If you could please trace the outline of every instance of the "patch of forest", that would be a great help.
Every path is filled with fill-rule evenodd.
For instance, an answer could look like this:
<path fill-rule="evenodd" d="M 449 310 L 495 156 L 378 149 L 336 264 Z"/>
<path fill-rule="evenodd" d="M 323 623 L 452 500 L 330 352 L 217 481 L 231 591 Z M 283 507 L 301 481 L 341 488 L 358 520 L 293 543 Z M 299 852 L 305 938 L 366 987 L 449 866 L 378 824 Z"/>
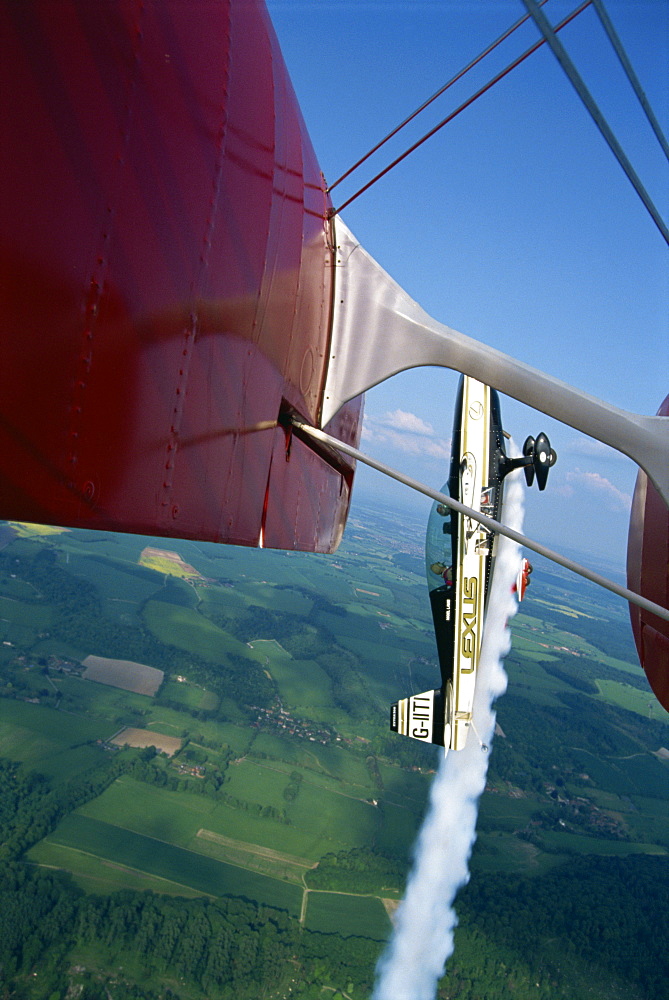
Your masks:
<path fill-rule="evenodd" d="M 584 855 L 553 869 L 544 875 L 529 878 L 506 874 L 477 874 L 459 894 L 456 907 L 463 925 L 474 926 L 499 946 L 526 956 L 537 956 L 534 964 L 537 976 L 548 974 L 558 981 L 567 956 L 577 957 L 582 964 L 591 966 L 593 981 L 610 971 L 629 984 L 629 996 L 634 996 L 634 987 L 645 1000 L 665 1000 L 669 993 L 669 968 L 664 930 L 669 924 L 669 888 L 666 857 L 635 855 L 625 858 Z"/>
<path fill-rule="evenodd" d="M 86 969 L 79 1000 L 118 1000 L 126 996 L 179 1000 L 178 984 L 184 996 L 223 1000 L 256 1000 L 260 996 L 273 996 L 293 983 L 292 996 L 312 996 L 314 987 L 351 984 L 357 995 L 369 991 L 379 944 L 365 939 L 306 931 L 283 911 L 233 898 L 191 900 L 125 890 L 109 896 L 84 895 L 64 873 L 48 872 L 14 863 L 0 869 L 0 963 L 5 987 L 16 1000 L 55 1000 L 72 995 L 72 974 Z M 132 988 L 132 980 L 152 983 L 148 990 Z M 103 972 L 123 967 L 131 982 L 124 982 L 124 974 Z"/>
<path fill-rule="evenodd" d="M 613 782 L 615 774 L 619 775 L 620 789 L 610 789 L 625 794 L 635 791 L 655 797 L 669 794 L 669 770 L 650 757 L 650 752 L 666 741 L 666 725 L 580 694 L 563 692 L 559 696 L 565 707 L 552 707 L 540 704 L 508 691 L 498 704 L 498 720 L 507 738 L 496 738 L 490 766 L 490 776 L 505 779 L 524 791 L 541 791 L 547 779 L 575 779 L 584 769 L 584 753 L 605 764 L 611 773 L 608 781 Z M 624 775 L 624 757 L 642 753 L 649 753 L 648 765 L 654 776 L 650 788 L 635 788 L 631 779 Z"/>

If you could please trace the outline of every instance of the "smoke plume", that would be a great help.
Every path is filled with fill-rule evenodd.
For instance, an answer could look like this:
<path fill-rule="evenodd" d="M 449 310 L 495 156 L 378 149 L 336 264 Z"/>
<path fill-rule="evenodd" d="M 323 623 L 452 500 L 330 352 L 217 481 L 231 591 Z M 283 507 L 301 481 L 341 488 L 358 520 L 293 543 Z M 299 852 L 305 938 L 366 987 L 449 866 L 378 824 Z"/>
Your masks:
<path fill-rule="evenodd" d="M 453 935 L 457 920 L 453 904 L 456 893 L 469 879 L 468 865 L 476 835 L 475 831 L 479 798 L 484 790 L 495 723 L 494 700 L 506 691 L 507 680 L 502 661 L 511 646 L 507 622 L 517 611 L 516 595 L 511 592 L 519 568 L 520 550 L 517 544 L 500 535 L 495 570 L 488 606 L 474 706 L 474 731 L 470 731 L 465 749 L 443 757 L 431 790 L 429 808 L 414 849 L 414 861 L 403 900 L 398 909 L 392 937 L 377 966 L 377 979 L 371 1000 L 432 1000 L 448 959 L 453 951 Z M 503 521 L 510 526 L 521 531 L 523 515 L 523 488 L 518 474 L 513 474 L 506 482 Z"/>

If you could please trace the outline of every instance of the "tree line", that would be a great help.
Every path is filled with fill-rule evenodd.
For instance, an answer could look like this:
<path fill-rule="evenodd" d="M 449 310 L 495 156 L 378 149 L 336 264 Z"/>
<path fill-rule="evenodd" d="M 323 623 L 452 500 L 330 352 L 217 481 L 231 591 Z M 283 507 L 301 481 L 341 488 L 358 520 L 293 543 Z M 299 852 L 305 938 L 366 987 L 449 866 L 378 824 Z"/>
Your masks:
<path fill-rule="evenodd" d="M 124 890 L 108 896 L 84 895 L 65 873 L 47 871 L 13 862 L 0 867 L 0 965 L 6 996 L 18 1000 L 62 1000 L 71 995 L 71 969 L 84 953 L 95 969 L 133 970 L 127 973 L 88 975 L 83 991 L 74 995 L 92 1000 L 123 1000 L 128 997 L 156 1000 L 181 1000 L 173 984 L 182 984 L 184 998 L 199 997 L 208 1000 L 255 1000 L 262 996 L 275 996 L 290 986 L 293 998 L 314 996 L 323 985 L 332 991 L 350 986 L 356 996 L 367 995 L 371 987 L 374 965 L 379 949 L 378 941 L 307 931 L 285 912 L 235 897 L 187 899 Z M 137 988 L 138 979 L 149 987 Z"/>

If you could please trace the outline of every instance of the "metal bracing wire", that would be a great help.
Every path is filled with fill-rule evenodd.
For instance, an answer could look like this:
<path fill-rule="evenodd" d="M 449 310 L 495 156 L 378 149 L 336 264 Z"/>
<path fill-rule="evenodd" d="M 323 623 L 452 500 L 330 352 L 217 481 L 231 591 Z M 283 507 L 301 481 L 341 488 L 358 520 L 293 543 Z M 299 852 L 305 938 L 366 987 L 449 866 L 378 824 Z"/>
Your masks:
<path fill-rule="evenodd" d="M 513 70 L 545 43 L 548 39 L 542 38 L 510 63 L 507 67 L 495 75 L 492 79 L 418 140 L 387 166 L 336 208 L 332 209 L 328 214 L 331 218 L 337 215 L 428 140 Z M 555 27 L 555 33 L 560 30 L 591 4 L 593 0 L 585 0 Z"/>
<path fill-rule="evenodd" d="M 593 6 L 639 101 L 667 159 L 669 159 L 669 145 L 635 72 L 601 0 L 592 0 Z"/>
<path fill-rule="evenodd" d="M 464 76 L 530 18 L 530 13 L 526 13 L 501 35 L 440 88 L 418 108 L 391 131 L 335 181 L 326 188 L 330 192 L 362 165 L 384 145 Z M 539 0 L 542 6 L 549 0 Z"/>
<path fill-rule="evenodd" d="M 662 219 L 658 210 L 645 188 L 576 68 L 556 35 L 557 28 L 552 27 L 535 0 L 522 0 L 527 9 L 583 103 L 641 199 L 667 244 L 669 245 L 669 229 Z"/>
<path fill-rule="evenodd" d="M 339 440 L 319 429 L 306 424 L 294 416 L 291 424 L 297 432 L 324 443 L 390 477 L 416 491 L 476 521 L 492 532 L 500 534 L 535 552 L 613 593 L 627 601 L 636 605 L 669 622 L 669 609 L 665 608 L 558 553 L 497 521 L 484 515 L 414 479 L 368 456 L 354 447 Z"/>

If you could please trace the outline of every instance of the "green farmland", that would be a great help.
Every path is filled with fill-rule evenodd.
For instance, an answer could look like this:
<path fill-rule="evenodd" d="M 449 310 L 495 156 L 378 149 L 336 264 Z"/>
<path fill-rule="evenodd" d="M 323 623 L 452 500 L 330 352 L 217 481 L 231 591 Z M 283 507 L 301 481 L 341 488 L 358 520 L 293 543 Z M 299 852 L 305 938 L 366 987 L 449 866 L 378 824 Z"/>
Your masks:
<path fill-rule="evenodd" d="M 286 554 L 175 542 L 177 555 L 199 573 L 197 587 L 139 565 L 145 547 L 169 547 L 163 540 L 82 532 L 18 537 L 0 556 L 0 634 L 15 645 L 0 647 L 0 757 L 21 763 L 15 781 L 42 774 L 36 791 L 61 804 L 15 861 L 27 871 L 72 878 L 90 907 L 129 899 L 232 900 L 275 909 L 304 935 L 312 934 L 322 952 L 364 950 L 369 971 L 391 926 L 383 901 L 399 897 L 440 754 L 387 731 L 387 706 L 399 697 L 440 683 L 420 555 L 410 524 L 397 528 L 401 551 L 389 551 L 390 525 L 376 510 L 357 517 L 335 558 L 321 560 L 296 551 Z M 480 802 L 471 876 L 487 900 L 506 899 L 506 913 L 524 914 L 511 906 L 516 891 L 529 900 L 545 880 L 564 878 L 576 861 L 618 865 L 623 887 L 634 865 L 665 863 L 669 845 L 669 765 L 661 749 L 669 745 L 668 717 L 652 701 L 614 602 L 537 565 L 530 596 L 514 624 L 514 646 L 507 660 L 509 691 L 498 703 L 499 731 L 490 754 L 487 789 Z M 476 939 L 477 918 L 464 910 L 461 953 L 469 971 L 443 990 L 455 996 L 465 981 L 475 983 L 476 944 L 493 968 L 514 968 L 517 982 L 537 982 L 514 942 Z M 132 660 L 164 670 L 165 681 L 152 697 L 82 679 L 80 660 L 89 655 Z M 182 748 L 169 760 L 150 749 L 118 749 L 105 742 L 126 726 L 177 737 Z M 345 971 L 312 996 L 367 996 L 371 987 L 359 972 Z M 142 972 L 144 990 L 176 990 L 180 1000 L 220 1000 L 154 972 Z M 360 852 L 379 863 L 364 870 L 359 893 L 354 879 Z M 69 966 L 94 962 L 95 947 L 82 947 Z M 586 996 L 576 987 L 555 997 L 581 1000 Z M 566 964 L 554 982 L 570 982 Z M 49 816 L 38 799 L 36 816 Z"/>
<path fill-rule="evenodd" d="M 74 815 L 66 819 L 46 842 L 72 849 L 179 884 L 206 894 L 218 896 L 230 895 L 253 899 L 261 903 L 270 903 L 295 915 L 299 915 L 302 895 L 299 889 L 286 883 L 225 864 L 159 840 L 81 815 Z"/>
<path fill-rule="evenodd" d="M 345 937 L 352 936 L 370 937 L 374 940 L 383 941 L 387 939 L 391 928 L 390 921 L 380 900 L 376 897 L 353 896 L 341 893 L 311 890 L 308 895 L 305 924 L 309 929 L 323 933 L 337 933 Z"/>
<path fill-rule="evenodd" d="M 0 757 L 22 760 L 28 766 L 50 777 L 63 781 L 93 766 L 100 760 L 102 753 L 94 744 L 96 740 L 104 740 L 113 734 L 114 728 L 109 722 L 80 716 L 69 718 L 51 708 L 12 700 L 3 700 L 0 704 Z"/>

